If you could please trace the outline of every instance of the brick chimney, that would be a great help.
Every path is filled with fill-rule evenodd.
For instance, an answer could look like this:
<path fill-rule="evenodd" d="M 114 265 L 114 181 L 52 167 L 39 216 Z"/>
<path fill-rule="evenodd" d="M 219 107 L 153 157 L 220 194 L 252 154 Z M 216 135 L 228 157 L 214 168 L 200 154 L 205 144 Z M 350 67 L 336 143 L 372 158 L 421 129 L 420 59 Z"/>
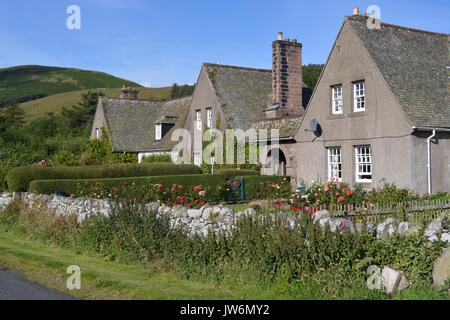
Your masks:
<path fill-rule="evenodd" d="M 274 105 L 279 105 L 277 109 L 272 114 L 272 116 L 279 117 L 298 116 L 303 115 L 304 111 L 302 104 L 302 44 L 295 39 L 291 41 L 287 38 L 283 40 L 281 31 L 277 40 L 272 43 L 272 92 Z"/>
<path fill-rule="evenodd" d="M 121 99 L 138 100 L 138 97 L 139 91 L 134 89 L 135 88 L 126 88 L 126 87 L 124 84 L 123 87 L 120 92 L 120 97 Z"/>

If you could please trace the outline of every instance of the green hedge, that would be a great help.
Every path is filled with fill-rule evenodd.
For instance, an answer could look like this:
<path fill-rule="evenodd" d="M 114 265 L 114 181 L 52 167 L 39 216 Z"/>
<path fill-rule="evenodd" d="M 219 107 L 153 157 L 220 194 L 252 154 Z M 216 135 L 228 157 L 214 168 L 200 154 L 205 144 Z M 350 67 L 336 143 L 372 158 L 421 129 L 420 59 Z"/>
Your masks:
<path fill-rule="evenodd" d="M 249 176 L 260 175 L 260 171 L 252 170 L 244 169 L 246 170 L 228 169 L 220 169 L 216 171 L 215 172 L 215 173 L 224 175 L 227 177 L 233 177 L 240 176 L 238 177 L 245 176 Z"/>
<path fill-rule="evenodd" d="M 260 198 L 260 193 L 262 190 L 262 184 L 269 181 L 275 184 L 279 184 L 286 178 L 289 182 L 291 177 L 287 176 L 243 176 L 244 180 L 244 184 L 245 200 L 252 200 Z"/>
<path fill-rule="evenodd" d="M 50 194 L 55 191 L 63 191 L 69 194 L 77 194 L 77 184 L 86 185 L 100 183 L 110 187 L 116 187 L 122 185 L 125 181 L 129 184 L 135 183 L 140 184 L 153 183 L 157 184 L 170 185 L 174 184 L 186 186 L 195 186 L 200 184 L 206 187 L 210 186 L 223 185 L 225 184 L 225 176 L 218 174 L 206 174 L 202 175 L 176 175 L 164 176 L 142 177 L 109 178 L 105 179 L 88 179 L 66 180 L 35 180 L 30 183 L 30 192 L 40 194 Z"/>
<path fill-rule="evenodd" d="M 127 164 L 101 165 L 72 167 L 18 167 L 10 170 L 7 175 L 7 180 L 9 191 L 13 192 L 20 191 L 28 191 L 30 182 L 34 180 L 53 180 L 70 179 L 74 180 L 87 179 L 121 178 L 126 177 L 137 177 L 169 175 L 192 174 L 201 174 L 201 169 L 195 165 L 185 164 L 178 165 L 171 163 L 145 163 L 141 164 L 135 163 L 129 163 Z"/>

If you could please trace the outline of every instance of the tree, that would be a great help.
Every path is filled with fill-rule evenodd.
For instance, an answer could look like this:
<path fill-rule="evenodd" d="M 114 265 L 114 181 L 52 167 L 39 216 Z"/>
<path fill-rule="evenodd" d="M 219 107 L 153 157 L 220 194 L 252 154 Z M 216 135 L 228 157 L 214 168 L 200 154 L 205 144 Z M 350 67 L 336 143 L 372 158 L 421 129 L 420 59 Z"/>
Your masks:
<path fill-rule="evenodd" d="M 172 86 L 171 93 L 170 95 L 171 99 L 178 98 L 180 94 L 178 85 L 176 84 L 178 83 L 174 83 Z"/>
<path fill-rule="evenodd" d="M 309 88 L 314 89 L 315 87 L 321 72 L 324 66 L 324 64 L 309 64 L 304 66 L 303 65 L 302 73 L 303 73 L 302 77 L 304 84 L 306 84 Z"/>
<path fill-rule="evenodd" d="M 105 95 L 101 92 L 90 92 L 81 95 L 81 101 L 76 105 L 74 105 L 70 108 L 63 107 L 62 112 L 61 113 L 69 128 L 78 128 L 84 124 L 92 122 L 96 109 L 98 102 L 98 98 Z"/>
<path fill-rule="evenodd" d="M 1 126 L 6 130 L 10 128 L 17 128 L 21 127 L 25 123 L 24 118 L 24 113 L 25 113 L 18 103 L 17 102 L 13 102 L 9 104 L 2 110 L 1 115 L 2 120 L 1 121 Z"/>
<path fill-rule="evenodd" d="M 181 98 L 183 97 L 192 95 L 194 88 L 195 87 L 187 84 L 186 84 L 182 86 L 178 86 L 177 82 L 176 84 L 175 82 L 172 86 L 170 97 L 172 99 Z"/>

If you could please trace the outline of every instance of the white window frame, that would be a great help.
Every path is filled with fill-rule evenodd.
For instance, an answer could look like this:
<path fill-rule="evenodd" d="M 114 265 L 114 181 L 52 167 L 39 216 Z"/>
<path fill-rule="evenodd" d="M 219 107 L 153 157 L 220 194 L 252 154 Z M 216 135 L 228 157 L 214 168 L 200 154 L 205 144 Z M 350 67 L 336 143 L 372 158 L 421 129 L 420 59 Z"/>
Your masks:
<path fill-rule="evenodd" d="M 100 137 L 100 132 L 99 128 L 96 128 L 96 139 L 99 139 Z"/>
<path fill-rule="evenodd" d="M 361 112 L 365 111 L 366 100 L 365 97 L 365 82 L 363 79 L 362 81 L 358 81 L 353 83 L 353 111 L 356 112 Z"/>
<path fill-rule="evenodd" d="M 342 85 L 334 85 L 336 86 L 332 86 L 332 114 L 342 114 L 343 112 L 343 100 L 342 98 L 343 94 L 343 90 Z"/>
<path fill-rule="evenodd" d="M 330 147 L 328 148 L 327 148 L 328 170 L 328 179 L 331 180 L 331 178 L 335 178 L 335 181 L 342 181 L 342 151 L 341 147 Z"/>
<path fill-rule="evenodd" d="M 201 110 L 196 110 L 195 117 L 195 128 L 198 130 L 202 130 L 202 125 L 201 114 Z"/>
<path fill-rule="evenodd" d="M 194 159 L 194 164 L 198 166 L 201 166 L 202 159 L 201 157 L 201 153 L 199 152 L 195 152 L 193 153 Z"/>
<path fill-rule="evenodd" d="M 161 140 L 162 136 L 162 124 L 156 124 L 155 127 L 155 140 Z"/>
<path fill-rule="evenodd" d="M 372 154 L 370 145 L 365 145 L 361 146 L 355 146 L 355 181 L 365 183 L 372 182 L 373 173 Z M 362 176 L 369 176 L 370 174 L 370 178 L 362 178 Z"/>
<path fill-rule="evenodd" d="M 206 122 L 207 128 L 211 128 L 212 126 L 212 108 L 208 108 L 206 109 L 207 113 L 207 124 Z"/>

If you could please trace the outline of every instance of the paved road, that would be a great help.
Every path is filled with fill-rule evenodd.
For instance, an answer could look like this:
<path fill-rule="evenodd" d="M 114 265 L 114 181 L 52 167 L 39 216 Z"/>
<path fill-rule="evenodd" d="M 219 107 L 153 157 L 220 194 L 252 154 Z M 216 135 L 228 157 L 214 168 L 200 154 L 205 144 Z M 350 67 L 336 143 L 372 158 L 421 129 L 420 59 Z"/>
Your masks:
<path fill-rule="evenodd" d="M 72 300 L 77 299 L 70 295 L 47 288 L 39 283 L 27 280 L 17 276 L 23 272 L 16 270 L 9 270 L 4 268 L 0 264 L 0 300 Z"/>

